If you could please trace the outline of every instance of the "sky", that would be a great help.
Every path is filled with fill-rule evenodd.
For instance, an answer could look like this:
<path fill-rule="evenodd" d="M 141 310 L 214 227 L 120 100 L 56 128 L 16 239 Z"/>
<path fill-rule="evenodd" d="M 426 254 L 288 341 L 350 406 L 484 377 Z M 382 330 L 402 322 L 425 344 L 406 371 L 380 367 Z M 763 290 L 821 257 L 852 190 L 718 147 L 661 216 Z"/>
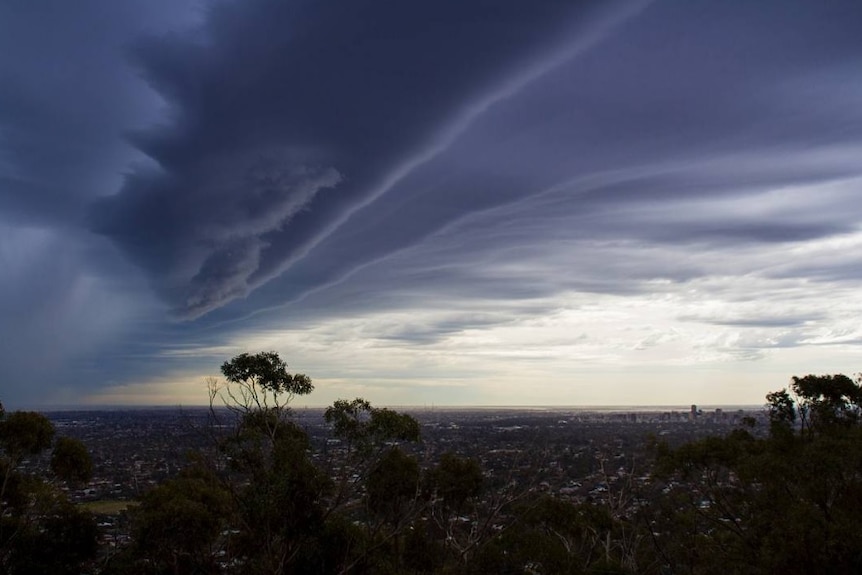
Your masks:
<path fill-rule="evenodd" d="M 0 8 L 0 398 L 7 407 L 200 404 L 208 401 L 204 380 L 237 353 L 272 350 L 315 382 L 315 391 L 296 405 L 326 405 L 338 398 L 364 397 L 376 405 L 761 405 L 767 392 L 785 387 L 793 375 L 858 372 L 862 334 L 862 3 L 852 0 L 677 1 L 329 0 L 5 0 Z"/>

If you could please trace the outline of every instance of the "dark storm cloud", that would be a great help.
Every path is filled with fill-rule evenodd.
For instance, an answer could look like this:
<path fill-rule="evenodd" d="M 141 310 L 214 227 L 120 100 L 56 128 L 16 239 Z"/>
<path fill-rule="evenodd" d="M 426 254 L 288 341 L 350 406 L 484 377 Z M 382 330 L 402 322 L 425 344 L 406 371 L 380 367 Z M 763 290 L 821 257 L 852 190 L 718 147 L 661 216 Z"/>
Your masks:
<path fill-rule="evenodd" d="M 135 308 L 147 307 L 147 293 L 136 286 L 141 281 L 134 269 L 113 262 L 110 272 L 115 272 L 118 267 L 126 273 L 125 278 L 111 274 L 104 278 L 96 277 L 93 269 L 81 270 L 91 258 L 110 258 L 103 247 L 66 230 L 62 233 L 25 227 L 9 231 L 0 227 L 0 259 L 3 275 L 15 281 L 0 281 L 0 312 L 3 334 L 0 358 L 4 367 L 2 379 L 2 400 L 13 405 L 29 404 L 38 401 L 60 404 L 74 404 L 90 389 L 102 386 L 116 376 L 112 371 L 117 343 L 146 335 L 146 325 L 131 325 Z M 119 349 L 121 355 L 129 349 Z"/>
<path fill-rule="evenodd" d="M 123 3 L 86 0 L 74 3 L 14 0 L 0 3 L 0 341 L 0 361 L 4 366 L 1 398 L 14 406 L 16 402 L 73 402 L 80 400 L 80 391 L 107 382 L 85 366 L 97 365 L 109 372 L 104 344 L 125 339 L 135 310 L 151 306 L 146 290 L 139 289 L 140 276 L 119 258 L 107 242 L 82 230 L 91 201 L 115 191 L 130 163 L 141 156 L 124 139 L 122 131 L 154 121 L 158 100 L 127 66 L 126 50 L 131 37 L 156 29 L 162 30 L 189 21 L 182 2 L 162 0 Z"/>
<path fill-rule="evenodd" d="M 132 35 L 182 22 L 182 2 L 117 3 L 89 0 L 73 3 L 16 0 L 0 5 L 0 220 L 37 224 L 78 223 L 85 213 L 86 203 L 101 195 L 112 194 L 134 152 L 121 138 L 121 131 L 153 121 L 154 96 L 140 93 L 141 84 L 127 66 L 125 52 Z"/>
<path fill-rule="evenodd" d="M 137 172 L 129 177 L 123 192 L 98 206 L 93 228 L 111 238 L 150 273 L 157 288 L 184 315 L 195 316 L 222 305 L 281 272 L 289 262 L 304 255 L 327 229 L 376 193 L 400 166 L 425 150 L 445 125 L 488 90 L 532 62 L 545 47 L 554 45 L 579 11 L 570 3 L 550 2 L 527 6 L 519 2 L 405 4 L 400 2 L 298 3 L 252 2 L 214 4 L 199 38 L 156 38 L 142 43 L 136 54 L 150 84 L 171 103 L 171 125 L 136 137 L 136 145 L 159 163 L 160 174 Z M 251 203 L 274 217 L 260 218 L 233 208 Z"/>
<path fill-rule="evenodd" d="M 506 16 L 519 17 L 517 10 L 505 8 L 491 23 L 478 18 L 464 29 L 463 12 L 434 7 L 431 14 L 388 12 L 377 19 L 336 17 L 323 8 L 281 13 L 243 7 L 213 14 L 207 36 L 195 44 L 143 48 L 142 59 L 155 85 L 174 102 L 177 125 L 141 142 L 166 172 L 152 184 L 142 173 L 130 179 L 125 191 L 101 209 L 101 229 L 139 260 L 182 315 L 197 316 L 284 274 L 236 312 L 294 300 L 423 240 L 460 219 L 507 205 L 517 206 L 519 221 L 535 218 L 543 229 L 538 234 L 584 239 L 615 238 L 657 243 L 722 246 L 803 241 L 850 231 L 857 225 L 852 211 L 840 210 L 840 217 L 802 212 L 794 206 L 768 214 L 713 210 L 715 199 L 744 202 L 778 187 L 826 182 L 860 174 L 853 158 L 812 160 L 824 147 L 837 150 L 859 141 L 861 115 L 848 105 L 847 91 L 859 92 L 862 87 L 842 73 L 858 58 L 858 9 L 797 4 L 789 11 L 776 4 L 754 13 L 743 7 L 714 4 L 688 7 L 659 2 L 629 21 L 622 18 L 600 43 L 553 67 L 483 113 L 451 144 L 404 173 L 382 197 L 375 196 L 383 180 L 434 140 L 435 131 L 502 76 L 518 74 L 519 50 L 551 58 L 560 43 L 544 41 L 560 14 L 548 9 L 527 26 L 507 24 Z M 307 190 L 296 210 L 256 225 L 239 209 L 233 218 L 218 217 L 220 207 L 252 202 L 265 206 L 302 195 L 294 187 Z M 282 169 L 330 175 L 327 184 L 298 178 L 282 188 L 252 178 L 261 157 Z M 551 287 L 515 279 L 520 297 L 543 294 Z M 529 203 L 544 194 L 558 202 L 551 207 Z M 266 32 L 284 19 L 284 35 Z M 610 278 L 618 291 L 636 289 Z M 667 277 L 667 264 L 655 270 L 655 277 Z M 274 146 L 286 159 L 271 161 Z M 462 255 L 482 246 L 461 245 Z M 505 285 L 487 292 L 505 295 Z M 210 235 L 221 227 L 224 238 Z"/>

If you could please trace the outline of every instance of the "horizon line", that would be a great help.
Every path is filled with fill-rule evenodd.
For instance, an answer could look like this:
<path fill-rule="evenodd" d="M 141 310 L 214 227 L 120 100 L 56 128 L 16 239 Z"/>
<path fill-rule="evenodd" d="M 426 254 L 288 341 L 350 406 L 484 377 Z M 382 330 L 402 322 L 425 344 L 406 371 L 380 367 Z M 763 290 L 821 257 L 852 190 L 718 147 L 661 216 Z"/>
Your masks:
<path fill-rule="evenodd" d="M 699 411 L 720 409 L 725 410 L 764 410 L 765 404 L 728 404 L 592 404 L 544 405 L 486 404 L 391 404 L 376 406 L 382 408 L 410 411 L 505 410 L 536 411 L 570 410 L 587 411 L 688 411 L 695 405 Z M 207 409 L 211 406 L 204 404 L 74 404 L 70 405 L 29 406 L 7 411 L 75 412 L 88 411 L 118 411 Z M 305 404 L 285 406 L 291 411 L 325 409 L 331 405 Z M 227 406 L 218 405 L 215 409 L 223 409 Z"/>

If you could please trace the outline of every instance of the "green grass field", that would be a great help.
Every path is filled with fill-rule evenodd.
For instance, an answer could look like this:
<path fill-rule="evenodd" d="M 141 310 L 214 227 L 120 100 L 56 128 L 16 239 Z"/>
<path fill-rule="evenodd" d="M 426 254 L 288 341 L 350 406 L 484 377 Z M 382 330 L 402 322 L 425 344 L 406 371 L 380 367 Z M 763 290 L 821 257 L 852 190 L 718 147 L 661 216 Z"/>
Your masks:
<path fill-rule="evenodd" d="M 108 515 L 116 515 L 127 509 L 138 505 L 137 501 L 98 500 L 100 501 L 94 501 L 81 503 L 82 507 L 95 514 Z"/>

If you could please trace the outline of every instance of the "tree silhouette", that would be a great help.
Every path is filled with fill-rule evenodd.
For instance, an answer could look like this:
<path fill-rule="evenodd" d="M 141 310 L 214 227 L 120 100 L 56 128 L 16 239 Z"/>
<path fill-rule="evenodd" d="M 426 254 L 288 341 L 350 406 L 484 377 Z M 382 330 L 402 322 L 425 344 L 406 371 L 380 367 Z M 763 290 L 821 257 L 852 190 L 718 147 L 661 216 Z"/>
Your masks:
<path fill-rule="evenodd" d="M 43 573 L 76 574 L 81 572 L 82 565 L 94 557 L 97 550 L 97 527 L 92 516 L 69 502 L 59 487 L 58 482 L 79 482 L 88 480 L 92 470 L 92 463 L 88 453 L 80 442 L 67 438 L 60 438 L 54 443 L 55 428 L 43 414 L 17 411 L 7 414 L 0 404 L 0 572 L 14 574 Z M 40 476 L 33 472 L 22 470 L 22 463 L 26 457 L 37 456 L 50 449 L 54 445 L 51 461 L 52 476 Z"/>

